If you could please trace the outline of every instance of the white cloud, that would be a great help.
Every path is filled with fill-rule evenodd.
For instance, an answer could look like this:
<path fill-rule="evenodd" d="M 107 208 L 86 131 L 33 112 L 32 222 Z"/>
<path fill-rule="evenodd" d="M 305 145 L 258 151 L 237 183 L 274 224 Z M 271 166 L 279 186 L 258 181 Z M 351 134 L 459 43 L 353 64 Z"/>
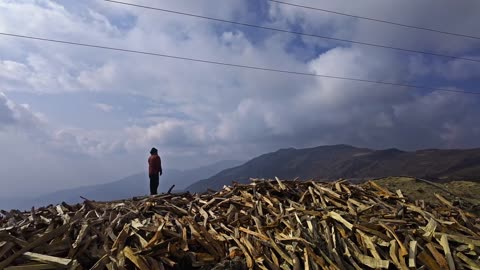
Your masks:
<path fill-rule="evenodd" d="M 29 104 L 18 104 L 9 99 L 5 94 L 0 92 L 0 133 L 4 128 L 4 133 L 12 135 L 16 134 L 20 134 L 29 138 L 33 141 L 40 144 L 51 147 L 52 150 L 85 155 L 96 157 L 125 151 L 125 147 L 119 138 L 119 134 L 115 135 L 116 132 L 95 130 L 91 131 L 80 128 L 56 128 L 49 123 L 47 117 L 41 113 L 33 111 Z M 106 106 L 109 108 L 107 104 L 100 104 Z"/>
<path fill-rule="evenodd" d="M 15 122 L 14 113 L 11 107 L 11 103 L 10 102 L 3 93 L 0 92 L 0 122 L 1 126 L 5 127 L 5 126 L 13 124 Z"/>
<path fill-rule="evenodd" d="M 437 65 L 437 71 L 439 75 L 451 80 L 459 80 L 480 79 L 480 64 L 475 62 L 470 62 L 458 60 L 451 61 L 445 65 Z"/>
<path fill-rule="evenodd" d="M 167 147 L 170 149 L 175 149 L 176 147 L 185 148 L 191 147 L 204 146 L 212 142 L 208 130 L 203 126 L 193 122 L 173 119 L 164 119 L 158 123 L 147 127 L 141 127 L 135 126 L 126 128 L 126 133 L 129 139 L 126 143 L 127 148 L 132 149 L 144 148 L 149 145 L 159 145 Z"/>
<path fill-rule="evenodd" d="M 33 112 L 28 104 L 17 104 L 8 98 L 4 93 L 0 92 L 0 128 L 9 128 L 25 132 L 30 132 L 36 130 L 46 123 L 46 117 L 42 114 Z"/>
<path fill-rule="evenodd" d="M 96 103 L 95 102 L 94 107 L 100 110 L 108 113 L 113 111 L 115 107 L 111 105 L 103 103 Z"/>
<path fill-rule="evenodd" d="M 0 62 L 0 75 L 2 79 L 2 80 L 17 81 L 21 80 L 23 78 L 27 77 L 28 73 L 29 75 L 28 69 L 24 64 L 12 61 L 6 60 Z"/>
<path fill-rule="evenodd" d="M 466 52 L 477 49 L 480 43 L 476 40 L 422 31 L 346 17 L 273 3 L 271 3 L 270 11 L 273 17 L 281 21 L 285 20 L 284 24 L 300 22 L 304 31 L 312 33 L 330 33 L 336 37 L 399 47 L 443 53 L 458 54 L 462 55 Z M 396 22 L 403 24 L 441 30 L 449 32 L 477 36 L 476 25 L 479 19 L 475 16 L 476 10 L 480 9 L 480 3 L 476 1 L 465 1 L 460 4 L 445 0 L 429 0 L 413 3 L 391 0 L 384 1 L 374 0 L 369 0 L 353 3 L 349 0 L 330 1 L 326 0 L 302 0 L 299 4 L 361 16 Z M 310 42 L 324 44 L 325 40 L 310 38 L 305 38 Z"/>
<path fill-rule="evenodd" d="M 57 149 L 69 153 L 73 153 L 85 155 L 92 157 L 104 157 L 113 154 L 121 153 L 125 149 L 121 141 L 117 139 L 113 132 L 91 131 L 75 128 L 66 128 L 64 129 L 56 130 L 51 138 L 50 144 Z"/>
<path fill-rule="evenodd" d="M 422 147 L 456 147 L 477 146 L 479 102 L 478 98 L 448 93 L 430 93 L 413 89 L 391 87 L 372 84 L 263 72 L 102 50 L 0 37 L 0 87 L 7 94 L 17 92 L 40 94 L 44 97 L 55 97 L 75 93 L 89 105 L 82 107 L 77 104 L 78 114 L 69 122 L 48 121 L 55 112 L 42 116 L 36 112 L 35 97 L 25 107 L 0 94 L 0 123 L 3 127 L 16 128 L 24 133 L 39 134 L 46 152 L 51 151 L 60 156 L 77 155 L 87 160 L 124 156 L 129 161 L 140 157 L 144 166 L 143 153 L 153 145 L 158 145 L 167 156 L 183 166 L 188 158 L 199 163 L 218 158 L 245 158 L 281 147 L 341 143 L 373 147 L 398 147 L 412 149 Z M 123 48 L 134 49 L 217 61 L 390 82 L 430 82 L 447 87 L 470 80 L 479 80 L 478 64 L 463 61 L 439 59 L 347 44 L 337 44 L 323 40 L 237 27 L 98 1 L 39 1 L 5 1 L 0 3 L 0 30 Z M 180 1 L 141 1 L 137 3 L 243 21 L 261 21 L 267 25 L 390 45 L 474 57 L 480 47 L 478 42 L 413 31 L 263 2 L 265 10 L 247 7 L 248 1 L 217 1 L 213 9 L 211 1 Z M 359 4 L 346 0 L 330 1 L 303 0 L 303 4 L 441 29 L 473 33 L 480 22 L 475 13 L 479 4 L 473 1 L 461 4 L 445 1 L 440 4 L 432 0 L 411 4 L 398 1 L 367 0 Z M 88 110 L 108 112 L 86 120 Z M 26 22 L 22 16 L 26 13 L 33 15 Z M 50 104 L 51 110 L 58 106 L 61 114 L 61 104 Z M 124 105 L 126 96 L 131 107 Z M 109 94 L 109 100 L 100 97 Z"/>

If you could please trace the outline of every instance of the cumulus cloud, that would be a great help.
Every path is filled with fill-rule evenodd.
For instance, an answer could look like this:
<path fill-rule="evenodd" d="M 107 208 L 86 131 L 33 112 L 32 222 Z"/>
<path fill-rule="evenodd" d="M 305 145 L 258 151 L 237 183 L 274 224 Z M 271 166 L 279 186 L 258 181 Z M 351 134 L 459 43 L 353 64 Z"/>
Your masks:
<path fill-rule="evenodd" d="M 16 129 L 27 132 L 38 129 L 41 125 L 45 124 L 45 116 L 40 113 L 33 112 L 28 104 L 17 104 L 8 98 L 4 93 L 0 92 L 0 128 L 9 128 Z"/>
<path fill-rule="evenodd" d="M 172 119 L 162 119 L 159 123 L 145 127 L 134 126 L 126 128 L 126 135 L 129 139 L 125 145 L 127 149 L 136 149 L 151 145 L 156 145 L 161 147 L 170 154 L 175 154 L 175 150 L 182 149 L 182 151 L 189 148 L 194 148 L 205 147 L 213 142 L 210 131 L 204 126 L 191 121 Z"/>
<path fill-rule="evenodd" d="M 25 132 L 41 134 L 43 145 L 60 156 L 72 154 L 86 160 L 117 157 L 143 158 L 142 154 L 154 144 L 179 165 L 199 163 L 222 158 L 247 158 L 260 153 L 290 146 L 303 147 L 324 144 L 345 143 L 376 148 L 397 147 L 408 149 L 431 147 L 477 147 L 480 100 L 473 96 L 320 78 L 263 72 L 116 52 L 5 38 L 0 44 L 0 87 L 6 94 L 22 92 L 26 96 L 39 95 L 52 98 L 75 95 L 80 102 L 67 104 L 78 110 L 78 114 L 59 120 L 64 104 L 50 104 L 42 106 L 48 113 L 43 116 L 34 110 L 36 99 L 32 97 L 30 108 L 0 94 L 0 124 L 4 127 L 20 127 Z M 0 3 L 0 31 L 26 34 L 224 62 L 389 82 L 424 84 L 439 87 L 470 90 L 480 79 L 477 63 L 412 54 L 233 26 L 98 1 L 8 1 Z M 479 41 L 405 29 L 329 14 L 325 14 L 263 1 L 217 1 L 214 9 L 210 1 L 182 1 L 139 1 L 135 3 L 224 18 L 343 38 L 468 57 L 479 57 Z M 430 0 L 412 4 L 396 1 L 382 1 L 370 0 L 352 4 L 349 0 L 327 1 L 304 0 L 302 4 L 455 32 L 474 34 L 480 21 L 474 12 L 480 8 L 477 1 L 458 3 Z M 26 12 L 33 15 L 27 23 L 19 19 Z"/>
<path fill-rule="evenodd" d="M 78 128 L 66 128 L 64 129 L 56 130 L 52 135 L 50 143 L 53 147 L 66 153 L 74 153 L 94 157 L 104 157 L 111 154 L 117 154 L 123 152 L 125 149 L 120 140 L 116 139 L 114 134 L 112 132 L 90 131 Z"/>
<path fill-rule="evenodd" d="M 112 112 L 112 111 L 114 108 L 114 106 L 108 104 L 102 103 L 96 103 L 95 102 L 94 107 L 102 111 L 107 112 L 107 113 Z"/>
<path fill-rule="evenodd" d="M 478 40 L 452 37 L 441 34 L 410 29 L 326 13 L 303 9 L 275 3 L 271 3 L 269 9 L 272 18 L 282 21 L 284 25 L 300 25 L 304 31 L 312 33 L 328 33 L 338 37 L 387 45 L 422 50 L 429 50 L 434 52 L 463 54 L 469 51 L 476 51 L 479 45 Z M 474 14 L 480 7 L 480 3 L 475 1 L 466 1 L 459 5 L 447 0 L 438 1 L 434 0 L 423 1 L 413 4 L 402 1 L 384 1 L 370 0 L 352 3 L 348 0 L 331 1 L 325 0 L 302 0 L 301 5 L 316 7 L 350 14 L 434 29 L 443 30 L 449 32 L 477 36 L 475 25 L 478 21 Z M 307 42 L 325 44 L 322 40 L 307 38 Z M 340 44 L 345 47 L 349 44 Z"/>
<path fill-rule="evenodd" d="M 9 103 L 9 101 L 4 94 L 0 92 L 0 123 L 3 126 L 9 125 L 15 122 L 14 115 L 13 117 L 13 112 Z"/>
<path fill-rule="evenodd" d="M 33 111 L 29 104 L 18 104 L 9 99 L 5 94 L 0 92 L 0 130 L 7 134 L 14 136 L 18 134 L 25 136 L 34 142 L 50 147 L 54 150 L 66 153 L 72 153 L 95 157 L 122 152 L 125 148 L 121 141 L 117 139 L 119 135 L 113 132 L 97 130 L 91 131 L 80 128 L 59 128 L 51 125 L 48 121 L 47 117 L 41 113 Z M 107 104 L 100 104 L 109 108 Z"/>

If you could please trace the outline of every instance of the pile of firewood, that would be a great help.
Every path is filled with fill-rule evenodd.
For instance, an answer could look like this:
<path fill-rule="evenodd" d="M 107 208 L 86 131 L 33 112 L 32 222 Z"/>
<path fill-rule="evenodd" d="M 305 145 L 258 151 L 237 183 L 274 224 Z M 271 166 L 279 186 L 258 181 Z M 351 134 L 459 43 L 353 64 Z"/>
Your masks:
<path fill-rule="evenodd" d="M 13 211 L 0 213 L 0 269 L 251 269 L 453 269 L 480 269 L 480 225 L 476 216 L 464 210 L 437 194 L 438 202 L 411 201 L 399 190 L 392 192 L 370 182 L 360 185 L 352 185 L 346 182 L 322 183 L 316 182 L 276 181 L 253 180 L 251 184 L 226 187 L 217 193 L 197 194 L 168 194 L 115 202 L 95 202 L 87 200 L 79 205 L 62 204 L 25 212 Z"/>

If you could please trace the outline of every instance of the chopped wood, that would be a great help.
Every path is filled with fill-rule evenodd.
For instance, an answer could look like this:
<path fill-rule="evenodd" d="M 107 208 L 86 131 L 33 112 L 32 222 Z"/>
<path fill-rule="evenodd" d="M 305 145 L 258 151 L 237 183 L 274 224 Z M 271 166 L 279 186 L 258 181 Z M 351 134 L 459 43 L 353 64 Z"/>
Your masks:
<path fill-rule="evenodd" d="M 399 189 L 393 192 L 373 182 L 357 185 L 342 181 L 329 183 L 309 181 L 284 181 L 277 178 L 271 180 L 253 179 L 251 184 L 235 184 L 220 191 L 201 194 L 171 193 L 112 202 L 97 202 L 85 199 L 84 203 L 75 205 L 61 204 L 27 211 L 0 211 L 0 269 L 184 269 L 386 269 L 390 268 L 407 269 L 480 269 L 480 219 L 441 196 L 437 196 L 439 203 L 422 203 L 420 207 Z"/>
<path fill-rule="evenodd" d="M 429 269 L 435 270 L 439 270 L 442 269 L 435 260 L 434 258 L 429 255 L 428 254 L 425 250 L 418 255 L 418 259 Z"/>
<path fill-rule="evenodd" d="M 416 261 L 417 245 L 417 241 L 410 241 L 409 250 L 409 265 L 407 265 L 411 268 L 417 268 L 416 265 Z"/>
<path fill-rule="evenodd" d="M 51 256 L 40 254 L 29 252 L 27 252 L 22 255 L 23 256 L 33 261 L 43 262 L 44 263 L 49 264 L 56 265 L 59 267 L 63 267 L 67 266 L 73 262 L 73 260 L 71 259 L 58 258 L 58 257 Z"/>
<path fill-rule="evenodd" d="M 451 252 L 447 236 L 443 234 L 439 242 L 443 248 L 450 270 L 455 270 L 455 264 Z"/>

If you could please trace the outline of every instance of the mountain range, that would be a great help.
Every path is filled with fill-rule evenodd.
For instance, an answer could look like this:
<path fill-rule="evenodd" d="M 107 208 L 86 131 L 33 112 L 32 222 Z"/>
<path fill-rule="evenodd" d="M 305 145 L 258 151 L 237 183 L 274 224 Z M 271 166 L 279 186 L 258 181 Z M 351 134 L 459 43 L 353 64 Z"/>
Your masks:
<path fill-rule="evenodd" d="M 363 179 L 390 176 L 411 176 L 421 178 L 426 178 L 436 181 L 459 180 L 480 180 L 480 149 L 448 150 L 428 149 L 408 152 L 396 149 L 376 150 L 364 148 L 359 148 L 347 145 L 334 145 L 302 149 L 289 148 L 262 155 L 251 160 L 242 165 L 225 170 L 211 177 L 195 183 L 186 188 L 189 192 L 202 192 L 208 189 L 216 190 L 235 181 L 241 183 L 247 183 L 250 178 L 269 178 L 278 177 L 284 179 L 293 179 L 297 178 L 301 180 L 310 179 L 329 180 L 341 178 L 356 179 Z"/>
<path fill-rule="evenodd" d="M 217 190 L 233 182 L 247 183 L 250 178 L 274 178 L 307 180 L 305 179 L 330 180 L 341 178 L 361 181 L 366 179 L 390 176 L 410 176 L 429 179 L 434 181 L 463 180 L 480 181 L 480 149 L 448 150 L 429 149 L 414 151 L 403 151 L 395 148 L 382 150 L 376 150 L 365 148 L 359 148 L 347 145 L 333 145 L 302 149 L 288 148 L 259 156 L 245 163 L 238 161 L 223 161 L 207 166 L 195 169 L 185 170 L 166 169 L 161 178 L 159 192 L 165 192 L 175 183 L 175 191 L 203 192 L 209 189 Z M 82 201 L 80 196 L 93 200 L 106 201 L 129 198 L 148 194 L 148 178 L 146 173 L 139 173 L 110 183 L 81 187 L 58 191 L 33 198 L 0 199 L 0 209 L 26 209 L 36 206 L 54 204 L 62 202 L 75 203 Z"/>

